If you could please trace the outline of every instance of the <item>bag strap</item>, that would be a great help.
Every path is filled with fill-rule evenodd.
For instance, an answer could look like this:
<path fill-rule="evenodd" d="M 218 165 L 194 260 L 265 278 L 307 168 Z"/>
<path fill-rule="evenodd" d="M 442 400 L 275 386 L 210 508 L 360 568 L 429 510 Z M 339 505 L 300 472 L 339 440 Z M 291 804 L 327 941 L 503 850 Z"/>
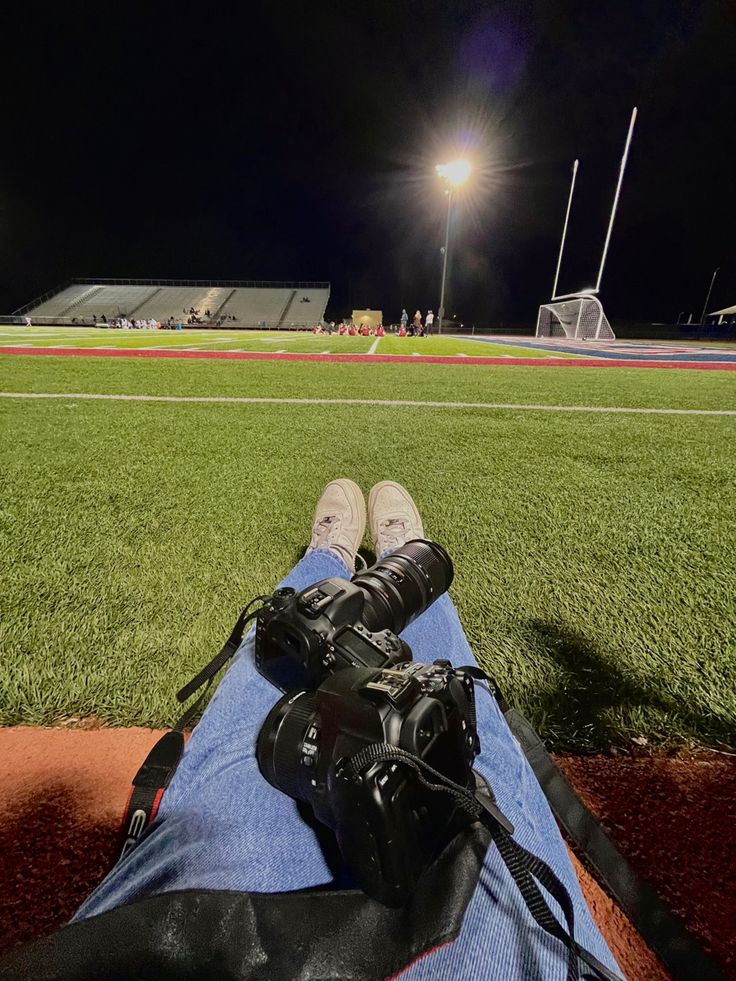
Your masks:
<path fill-rule="evenodd" d="M 248 612 L 255 602 L 268 599 L 259 595 L 243 609 L 225 644 L 215 657 L 187 684 L 175 694 L 181 704 L 206 683 L 205 691 L 181 716 L 172 730 L 160 738 L 150 751 L 134 778 L 120 827 L 120 843 L 117 861 L 122 860 L 156 818 L 163 793 L 170 783 L 182 757 L 185 743 L 184 732 L 192 723 L 203 704 L 215 676 L 235 654 L 242 643 L 245 627 L 257 615 L 258 611 Z"/>
<path fill-rule="evenodd" d="M 121 841 L 118 861 L 122 859 L 138 841 L 145 830 L 155 819 L 164 791 L 168 785 L 177 767 L 184 749 L 184 737 L 182 732 L 170 731 L 160 738 L 151 750 L 134 778 L 120 827 Z"/>
<path fill-rule="evenodd" d="M 517 740 L 546 797 L 556 819 L 568 837 L 651 950 L 656 953 L 675 978 L 697 977 L 700 981 L 723 981 L 724 974 L 697 939 L 690 934 L 680 919 L 672 914 L 650 884 L 638 876 L 597 820 L 576 793 L 552 759 L 541 738 L 522 714 L 507 704 L 495 681 L 474 665 L 465 668 L 496 701 L 511 731 Z"/>
<path fill-rule="evenodd" d="M 648 882 L 639 878 L 613 842 L 567 781 L 550 756 L 541 739 L 526 719 L 517 710 L 506 708 L 504 716 L 512 732 L 517 739 L 557 819 L 569 838 L 591 866 L 595 874 L 630 920 L 647 945 L 657 954 L 675 978 L 697 978 L 701 981 L 720 981 L 725 975 L 679 919 L 673 915 Z"/>

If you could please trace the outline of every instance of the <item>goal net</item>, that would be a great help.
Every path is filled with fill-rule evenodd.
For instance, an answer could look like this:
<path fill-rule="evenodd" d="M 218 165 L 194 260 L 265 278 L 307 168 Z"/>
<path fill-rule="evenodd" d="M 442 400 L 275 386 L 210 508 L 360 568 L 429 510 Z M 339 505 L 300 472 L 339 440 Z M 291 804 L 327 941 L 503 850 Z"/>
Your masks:
<path fill-rule="evenodd" d="M 591 339 L 615 340 L 615 335 L 598 299 L 594 296 L 572 297 L 562 302 L 550 302 L 539 307 L 536 337 L 562 337 L 586 340 Z"/>

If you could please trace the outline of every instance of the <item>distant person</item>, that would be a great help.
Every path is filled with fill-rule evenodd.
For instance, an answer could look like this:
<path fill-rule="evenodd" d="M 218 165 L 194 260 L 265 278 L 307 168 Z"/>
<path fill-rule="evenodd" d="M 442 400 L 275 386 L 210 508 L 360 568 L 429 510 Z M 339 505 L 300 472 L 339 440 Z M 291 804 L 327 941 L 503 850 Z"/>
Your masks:
<path fill-rule="evenodd" d="M 406 337 L 408 333 L 407 328 L 404 324 L 401 324 L 401 325 L 398 332 L 398 336 L 402 337 Z"/>
<path fill-rule="evenodd" d="M 25 324 L 25 326 L 30 327 L 32 326 L 32 322 L 31 317 L 27 316 L 24 318 Z"/>
<path fill-rule="evenodd" d="M 432 310 L 430 309 L 427 313 L 425 320 L 425 332 L 428 337 L 432 333 L 432 329 L 434 322 L 434 315 Z"/>
<path fill-rule="evenodd" d="M 407 310 L 402 308 L 402 312 L 400 320 L 401 325 L 405 331 L 408 325 L 408 319 L 409 321 Z"/>
<path fill-rule="evenodd" d="M 182 331 L 183 329 L 183 325 L 180 319 L 178 323 L 177 322 L 176 330 L 178 331 Z"/>
<path fill-rule="evenodd" d="M 422 326 L 422 316 L 420 310 L 417 310 L 413 318 L 413 326 L 415 331 Z"/>
<path fill-rule="evenodd" d="M 108 322 L 105 314 L 103 314 L 101 318 L 102 323 L 106 324 L 106 326 Z"/>
<path fill-rule="evenodd" d="M 385 335 L 385 331 L 383 326 L 384 325 L 380 324 L 376 327 L 375 335 L 378 337 L 382 337 Z"/>

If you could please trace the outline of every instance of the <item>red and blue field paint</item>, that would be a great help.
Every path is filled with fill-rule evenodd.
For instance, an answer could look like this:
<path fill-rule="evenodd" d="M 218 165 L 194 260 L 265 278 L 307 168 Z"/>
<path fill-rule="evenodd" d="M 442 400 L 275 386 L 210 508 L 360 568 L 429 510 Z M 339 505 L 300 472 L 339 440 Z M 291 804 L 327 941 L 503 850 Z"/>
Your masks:
<path fill-rule="evenodd" d="M 304 362 L 337 363 L 382 364 L 386 363 L 487 366 L 512 366 L 570 368 L 653 368 L 699 370 L 736 370 L 736 354 L 718 352 L 715 360 L 702 360 L 703 356 L 700 352 L 690 359 L 679 349 L 677 357 L 668 359 L 606 356 L 569 358 L 541 357 L 492 357 L 411 355 L 326 354 L 259 352 L 128 349 L 108 348 L 38 347 L 6 346 L 0 348 L 0 355 L 47 356 L 106 358 L 148 358 L 161 359 Z"/>

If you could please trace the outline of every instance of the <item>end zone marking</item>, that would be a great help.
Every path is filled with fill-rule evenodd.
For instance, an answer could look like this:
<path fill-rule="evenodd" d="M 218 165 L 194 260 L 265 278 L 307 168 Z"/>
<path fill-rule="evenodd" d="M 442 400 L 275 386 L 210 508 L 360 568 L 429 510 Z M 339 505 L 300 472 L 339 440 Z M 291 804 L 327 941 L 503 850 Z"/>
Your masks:
<path fill-rule="evenodd" d="M 118 401 L 169 403 L 267 405 L 278 404 L 304 406 L 317 405 L 348 405 L 431 408 L 447 408 L 522 411 L 579 412 L 600 413 L 736 417 L 736 410 L 602 406 L 524 404 L 479 402 L 431 401 L 396 399 L 268 397 L 220 396 L 176 396 L 127 394 L 71 393 L 0 392 L 0 397 L 8 399 Z"/>

